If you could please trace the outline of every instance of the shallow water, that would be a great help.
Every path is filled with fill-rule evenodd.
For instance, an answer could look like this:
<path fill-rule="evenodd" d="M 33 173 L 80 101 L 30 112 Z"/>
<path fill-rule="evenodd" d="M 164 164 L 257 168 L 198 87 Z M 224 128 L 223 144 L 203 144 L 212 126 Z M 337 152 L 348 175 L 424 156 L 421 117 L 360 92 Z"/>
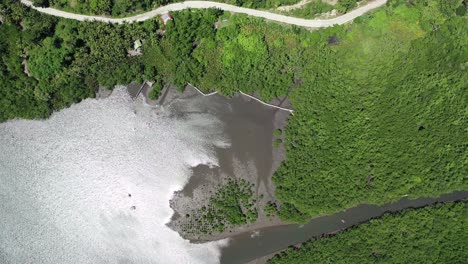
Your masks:
<path fill-rule="evenodd" d="M 204 97 L 194 93 L 192 96 L 185 96 L 184 101 L 192 100 L 198 104 L 199 111 L 212 114 L 218 117 L 223 124 L 223 133 L 229 140 L 230 144 L 229 148 L 222 148 L 216 149 L 216 155 L 219 162 L 219 167 L 213 168 L 209 168 L 205 166 L 194 167 L 193 174 L 183 191 L 189 197 L 197 187 L 210 182 L 210 178 L 215 177 L 221 174 L 225 174 L 235 178 L 244 178 L 250 180 L 256 184 L 257 188 L 262 187 L 270 191 L 272 183 L 271 178 L 273 159 L 273 145 L 272 147 L 274 125 L 273 122 L 277 115 L 289 115 L 286 113 L 278 113 L 278 110 L 262 105 L 255 101 L 240 95 L 237 95 L 232 98 L 226 98 L 220 95 L 213 95 Z M 186 112 L 186 109 L 179 112 Z"/>
<path fill-rule="evenodd" d="M 230 146 L 221 131 L 222 123 L 210 113 L 194 112 L 186 113 L 181 117 L 168 108 L 155 111 L 142 106 L 141 101 L 133 102 L 124 89 L 117 89 L 109 98 L 98 100 L 90 99 L 54 114 L 49 119 L 39 121 L 17 120 L 0 124 L 0 263 L 9 263 L 58 263 L 63 264 L 70 263 L 218 263 L 220 254 L 219 247 L 226 242 L 217 242 L 202 244 L 191 244 L 165 225 L 170 219 L 173 212 L 168 205 L 174 191 L 182 188 L 190 176 L 190 168 L 202 164 L 214 165 L 218 163 L 213 149 Z"/>

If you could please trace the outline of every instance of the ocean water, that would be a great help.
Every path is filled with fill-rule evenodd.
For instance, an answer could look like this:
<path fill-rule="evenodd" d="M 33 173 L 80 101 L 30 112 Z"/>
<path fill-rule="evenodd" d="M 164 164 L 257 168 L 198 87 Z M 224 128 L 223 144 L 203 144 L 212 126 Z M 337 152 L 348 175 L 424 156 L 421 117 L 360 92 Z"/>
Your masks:
<path fill-rule="evenodd" d="M 155 111 L 143 106 L 141 102 L 133 102 L 123 88 L 118 88 L 108 99 L 89 99 L 54 114 L 47 120 L 15 120 L 0 124 L 0 263 L 5 264 L 43 264 L 158 263 L 219 263 L 220 248 L 226 245 L 226 241 L 197 244 L 191 244 L 165 225 L 174 213 L 168 204 L 175 190 L 180 190 L 190 177 L 191 167 L 201 164 L 217 165 L 214 147 L 226 147 L 230 144 L 223 134 L 222 123 L 213 115 L 195 111 L 181 115 L 168 108 Z"/>

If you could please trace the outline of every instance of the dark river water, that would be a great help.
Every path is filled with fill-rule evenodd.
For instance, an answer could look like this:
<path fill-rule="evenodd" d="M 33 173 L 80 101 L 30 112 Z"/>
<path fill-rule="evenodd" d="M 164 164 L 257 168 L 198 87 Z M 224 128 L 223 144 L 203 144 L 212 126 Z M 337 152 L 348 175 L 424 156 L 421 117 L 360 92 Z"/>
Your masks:
<path fill-rule="evenodd" d="M 397 202 L 388 204 L 382 206 L 368 205 L 364 204 L 332 215 L 317 218 L 304 225 L 289 225 L 260 229 L 258 236 L 251 237 L 250 233 L 238 235 L 233 237 L 228 247 L 222 249 L 221 264 L 230 264 L 245 263 L 281 250 L 293 245 L 305 242 L 312 238 L 344 229 L 380 216 L 387 212 L 395 212 L 400 211 L 406 208 L 416 208 L 441 202 L 448 202 L 462 200 L 468 198 L 468 191 L 459 191 L 449 194 L 443 195 L 438 198 L 423 198 L 412 200 L 405 198 Z"/>

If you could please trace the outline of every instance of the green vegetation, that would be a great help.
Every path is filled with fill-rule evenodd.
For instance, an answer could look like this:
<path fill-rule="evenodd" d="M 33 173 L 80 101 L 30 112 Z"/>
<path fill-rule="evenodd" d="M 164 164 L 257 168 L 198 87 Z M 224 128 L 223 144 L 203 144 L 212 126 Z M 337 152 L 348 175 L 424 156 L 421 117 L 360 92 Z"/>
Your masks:
<path fill-rule="evenodd" d="M 275 129 L 273 133 L 273 134 L 275 137 L 279 137 L 282 136 L 282 130 L 280 129 Z"/>
<path fill-rule="evenodd" d="M 50 17 L 26 8 L 17 1 L 1 0 L 0 10 L 4 23 L 0 27 L 0 72 L 2 76 L 0 83 L 3 87 L 0 91 L 0 122 L 17 117 L 24 118 L 46 118 L 52 111 L 61 109 L 86 98 L 93 97 L 99 85 L 112 89 L 116 84 L 127 84 L 131 82 L 142 82 L 143 79 L 156 81 L 153 93 L 157 93 L 166 81 L 178 84 L 181 89 L 186 83 L 201 74 L 201 68 L 191 55 L 194 41 L 208 35 L 214 38 L 214 22 L 221 13 L 216 10 L 193 13 L 191 11 L 181 12 L 177 25 L 171 24 L 166 27 L 170 32 L 163 36 L 159 34 L 159 20 L 155 19 L 138 24 L 124 25 L 112 25 L 101 23 L 87 23 Z M 134 40 L 144 40 L 145 56 L 129 56 L 128 50 L 132 48 Z M 31 78 L 25 72 L 23 62 L 27 65 Z M 164 68 L 167 64 L 172 66 Z"/>
<path fill-rule="evenodd" d="M 327 3 L 323 2 L 320 0 L 314 0 L 303 6 L 304 7 L 294 9 L 287 12 L 285 12 L 289 15 L 297 17 L 309 18 L 313 18 L 318 14 L 319 14 L 331 11 L 332 10 L 336 8 L 334 6 Z"/>
<path fill-rule="evenodd" d="M 116 16 L 122 16 L 131 13 L 152 9 L 158 6 L 162 6 L 174 2 L 178 2 L 180 1 L 164 0 L 112 0 L 91 0 L 87 1 L 81 0 L 34 0 L 33 3 L 37 6 L 49 6 L 71 12 L 85 14 L 109 15 Z"/>
<path fill-rule="evenodd" d="M 360 2 L 357 0 L 338 0 L 338 3 L 336 7 L 339 12 L 344 13 L 348 12 L 349 11 L 357 6 L 357 2 Z"/>
<path fill-rule="evenodd" d="M 277 205 L 273 202 L 269 201 L 265 206 L 264 211 L 265 211 L 265 215 L 268 217 L 276 216 L 278 213 L 278 209 Z"/>
<path fill-rule="evenodd" d="M 276 129 L 275 131 L 274 129 L 273 136 L 276 137 L 273 142 L 273 146 L 276 148 L 278 148 L 283 142 L 283 140 L 277 137 L 281 137 L 283 133 L 281 129 Z"/>
<path fill-rule="evenodd" d="M 418 209 L 409 209 L 397 214 L 386 214 L 380 219 L 376 219 L 343 232 L 303 244 L 299 249 L 291 248 L 269 260 L 268 264 L 293 264 L 322 263 L 465 263 L 468 258 L 467 244 L 468 238 L 467 230 L 468 226 L 468 214 L 467 201 L 458 203 L 451 203 Z"/>
<path fill-rule="evenodd" d="M 154 100 L 158 99 L 160 95 L 163 88 L 163 85 L 161 79 L 157 78 L 154 83 L 152 87 L 150 93 L 149 91 L 148 97 L 149 99 Z"/>
<path fill-rule="evenodd" d="M 291 5 L 296 3 L 300 1 L 301 0 L 215 0 L 218 2 L 223 2 L 234 5 L 251 8 L 257 8 L 262 9 L 271 8 L 275 8 L 279 6 L 287 5 Z"/>
<path fill-rule="evenodd" d="M 255 222 L 258 216 L 252 189 L 254 185 L 243 179 L 229 179 L 227 183 L 218 187 L 216 193 L 211 197 L 208 205 L 192 212 L 185 216 L 188 218 L 190 227 L 188 226 L 184 227 L 185 230 L 210 234 L 215 231 L 222 232 L 226 229 Z"/>
<path fill-rule="evenodd" d="M 133 80 L 141 80 L 140 69 L 136 59 L 127 56 L 126 51 L 130 45 L 132 40 L 128 32 L 133 32 L 136 38 L 140 32 L 133 31 L 131 26 L 112 26 L 99 23 L 80 23 L 75 21 L 59 20 L 27 10 L 20 3 L 7 1 L 1 5 L 3 19 L 5 23 L 0 28 L 0 42 L 1 56 L 0 67 L 2 76 L 0 83 L 4 88 L 0 91 L 0 121 L 16 117 L 33 118 L 46 117 L 54 110 L 62 108 L 86 98 L 94 96 L 98 84 L 111 87 L 118 83 L 128 83 Z M 28 77 L 24 72 L 23 59 L 33 77 Z"/>
<path fill-rule="evenodd" d="M 0 121 L 17 117 L 28 118 L 46 117 L 53 111 L 94 95 L 99 85 L 111 88 L 115 85 L 157 79 L 157 88 L 171 83 L 182 89 L 188 81 L 204 91 L 216 90 L 225 95 L 232 95 L 239 90 L 249 93 L 258 92 L 264 101 L 283 95 L 292 87 L 289 97 L 295 110 L 284 133 L 287 159 L 274 175 L 280 215 L 283 219 L 301 222 L 318 215 L 336 212 L 363 202 L 381 204 L 397 200 L 406 194 L 410 197 L 435 196 L 456 190 L 466 190 L 467 145 L 466 134 L 467 121 L 468 31 L 465 2 L 436 0 L 390 1 L 386 7 L 356 19 L 352 25 L 337 26 L 313 32 L 295 27 L 286 27 L 242 15 L 231 16 L 218 10 L 188 11 L 173 13 L 175 20 L 167 24 L 165 33 L 161 34 L 158 19 L 130 25 L 114 25 L 79 22 L 42 16 L 14 1 L 2 0 L 0 10 L 4 23 L 0 27 Z M 136 40 L 143 40 L 143 56 L 128 56 L 127 52 Z M 22 60 L 27 62 L 32 78 L 23 73 Z M 227 20 L 216 29 L 215 22 Z"/>
<path fill-rule="evenodd" d="M 402 1 L 390 1 L 388 7 L 362 17 L 346 32 L 336 29 L 331 35 L 340 40 L 338 45 L 324 45 L 319 52 L 312 52 L 304 56 L 315 62 L 305 66 L 302 85 L 290 97 L 296 111 L 286 130 L 287 159 L 274 176 L 277 197 L 282 203 L 280 215 L 285 219 L 301 222 L 318 215 L 331 213 L 363 203 L 382 204 L 397 200 L 406 195 L 410 197 L 435 196 L 453 191 L 467 189 L 466 168 L 468 160 L 466 129 L 468 96 L 466 92 L 468 51 L 468 24 L 465 17 L 454 16 L 461 1 L 452 1 L 452 5 L 447 5 L 445 1 L 412 1 L 413 5 L 407 5 Z"/>
<path fill-rule="evenodd" d="M 276 149 L 277 148 L 284 142 L 280 139 L 275 139 L 273 143 L 273 145 Z"/>
<path fill-rule="evenodd" d="M 329 4 L 325 1 L 319 0 L 312 0 L 300 8 L 297 8 L 284 12 L 285 14 L 296 17 L 309 18 L 311 19 L 316 17 L 317 15 L 331 11 L 335 9 L 342 14 L 346 13 L 357 7 L 357 0 L 340 0 L 334 5 Z M 366 1 L 362 1 L 361 5 L 364 5 Z"/>
<path fill-rule="evenodd" d="M 83 14 L 110 15 L 119 17 L 150 10 L 162 6 L 169 4 L 184 1 L 182 0 L 101 0 L 91 0 L 87 1 L 81 0 L 32 0 L 35 6 L 46 7 L 50 6 L 59 9 L 71 12 Z M 275 8 L 284 5 L 289 5 L 297 3 L 300 0 L 216 0 L 214 1 L 251 8 Z"/>

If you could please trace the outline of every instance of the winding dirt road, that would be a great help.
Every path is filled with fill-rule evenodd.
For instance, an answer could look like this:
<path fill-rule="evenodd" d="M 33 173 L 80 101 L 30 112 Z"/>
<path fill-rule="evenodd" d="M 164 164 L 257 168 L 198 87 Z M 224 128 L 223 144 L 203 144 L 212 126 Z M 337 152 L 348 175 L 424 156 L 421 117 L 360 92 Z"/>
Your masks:
<path fill-rule="evenodd" d="M 67 12 L 52 8 L 43 8 L 33 6 L 31 1 L 27 0 L 21 0 L 21 3 L 43 13 L 55 16 L 82 21 L 97 21 L 111 23 L 127 23 L 144 21 L 165 13 L 172 11 L 178 11 L 186 9 L 198 9 L 217 8 L 226 11 L 236 13 L 240 13 L 282 23 L 311 28 L 329 27 L 334 25 L 347 23 L 369 11 L 379 7 L 385 4 L 388 0 L 376 0 L 371 2 L 348 13 L 338 17 L 329 19 L 306 19 L 282 15 L 265 11 L 258 10 L 240 7 L 217 2 L 205 1 L 188 1 L 166 5 L 145 13 L 123 18 L 114 18 L 98 16 L 91 16 L 78 14 Z"/>

